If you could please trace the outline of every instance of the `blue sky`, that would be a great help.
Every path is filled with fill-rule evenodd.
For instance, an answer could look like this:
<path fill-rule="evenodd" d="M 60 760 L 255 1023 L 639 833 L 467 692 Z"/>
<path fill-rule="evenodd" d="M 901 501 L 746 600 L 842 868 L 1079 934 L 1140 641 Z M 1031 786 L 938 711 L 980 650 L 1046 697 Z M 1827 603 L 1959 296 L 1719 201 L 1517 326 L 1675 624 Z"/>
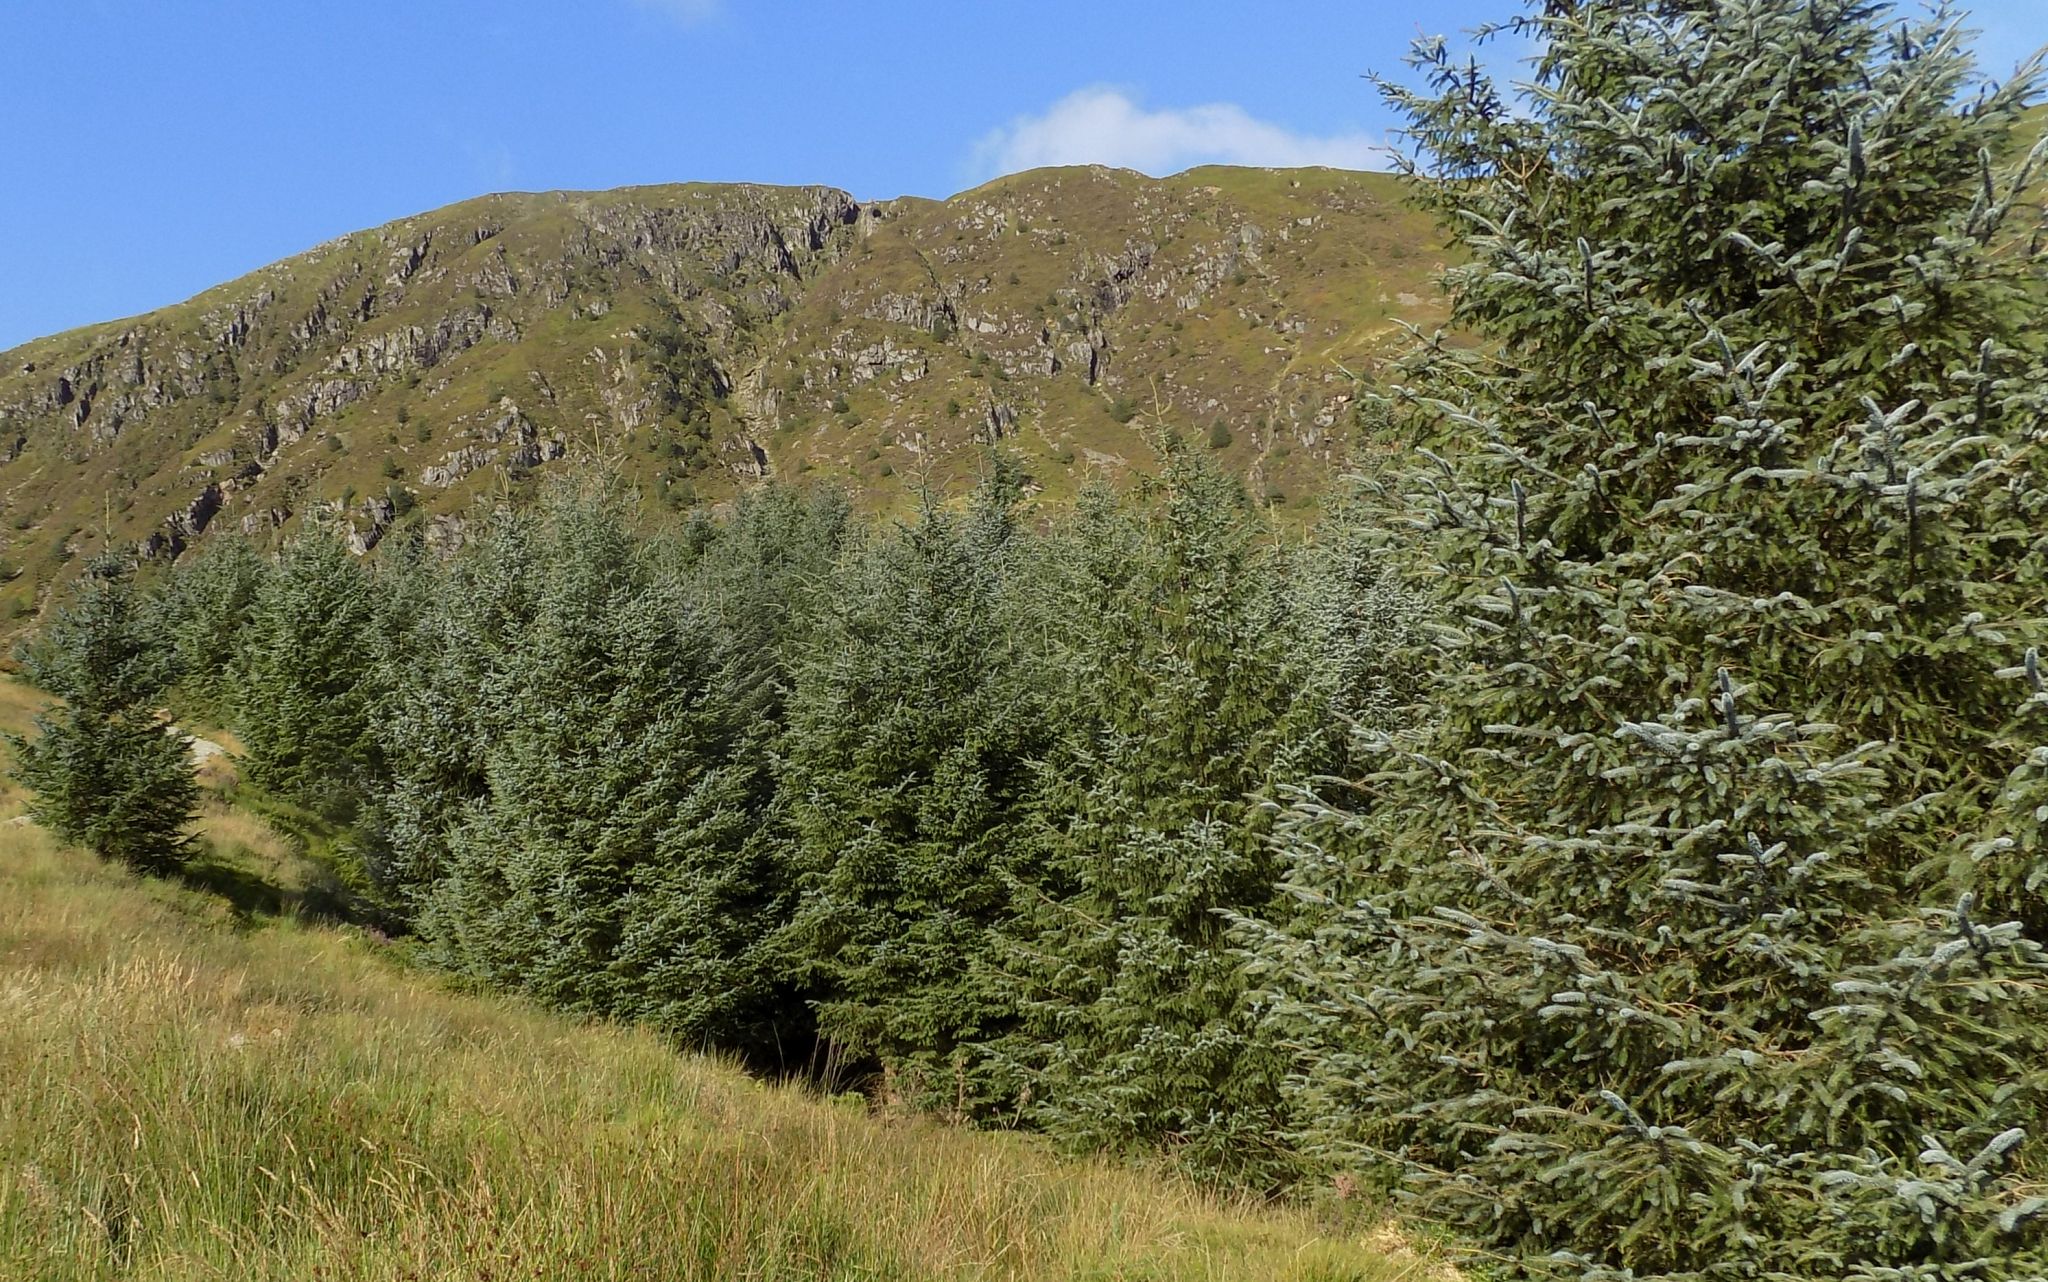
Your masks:
<path fill-rule="evenodd" d="M 1005 169 L 1088 159 L 1165 173 L 1205 161 L 1359 164 L 1389 126 L 1361 72 L 1393 69 L 1417 30 L 1452 31 L 1515 11 L 1513 0 L 1352 0 L 1348 3 L 1224 0 L 581 0 L 0 0 L 0 349 L 60 329 L 161 306 L 333 236 L 485 192 L 700 180 L 830 183 L 865 197 L 950 194 Z M 1997 72 L 2048 40 L 2048 0 L 1979 0 L 1972 9 Z"/>

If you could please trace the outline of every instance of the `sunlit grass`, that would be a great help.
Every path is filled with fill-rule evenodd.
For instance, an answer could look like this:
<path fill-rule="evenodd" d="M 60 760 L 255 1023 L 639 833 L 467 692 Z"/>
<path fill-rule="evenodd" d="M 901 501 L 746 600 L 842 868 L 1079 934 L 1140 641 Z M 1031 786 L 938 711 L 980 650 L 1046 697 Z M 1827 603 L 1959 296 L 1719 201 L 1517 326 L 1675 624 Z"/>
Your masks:
<path fill-rule="evenodd" d="M 32 733 L 33 717 L 50 703 L 48 696 L 5 674 L 0 674 L 0 734 L 28 735 Z M 29 797 L 4 771 L 10 760 L 4 746 L 0 744 L 0 825 L 24 813 Z"/>

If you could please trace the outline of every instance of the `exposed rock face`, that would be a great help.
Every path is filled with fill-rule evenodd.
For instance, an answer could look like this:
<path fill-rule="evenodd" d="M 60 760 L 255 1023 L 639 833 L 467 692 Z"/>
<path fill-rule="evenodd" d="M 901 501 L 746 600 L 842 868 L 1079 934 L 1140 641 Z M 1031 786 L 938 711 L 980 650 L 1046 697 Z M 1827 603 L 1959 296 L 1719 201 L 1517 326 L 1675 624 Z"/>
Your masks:
<path fill-rule="evenodd" d="M 265 531 L 278 529 L 284 526 L 291 518 L 293 514 L 289 508 L 273 507 L 260 512 L 249 513 L 241 518 L 240 530 L 246 536 L 253 536 Z"/>
<path fill-rule="evenodd" d="M 450 452 L 444 456 L 442 463 L 424 468 L 420 476 L 421 483 L 435 488 L 446 489 L 490 462 L 495 452 L 481 447 L 467 446 Z"/>
<path fill-rule="evenodd" d="M 523 472 L 565 456 L 567 444 L 557 437 L 543 435 L 539 429 L 510 398 L 501 398 L 496 415 L 477 434 L 478 443 L 460 447 L 445 454 L 440 463 L 421 469 L 420 484 L 439 489 L 449 488 L 474 472 L 501 460 L 511 469 Z"/>
<path fill-rule="evenodd" d="M 925 376 L 929 369 L 928 360 L 922 352 L 911 348 L 901 347 L 886 337 L 882 342 L 868 346 L 848 356 L 851 380 L 855 385 L 892 374 L 904 382 L 913 382 Z"/>
<path fill-rule="evenodd" d="M 163 529 L 153 532 L 138 545 L 138 553 L 145 558 L 176 557 L 205 530 L 222 506 L 223 490 L 219 485 L 207 485 L 186 507 L 165 520 Z"/>
<path fill-rule="evenodd" d="M 462 516 L 454 514 L 442 514 L 430 518 L 426 524 L 424 532 L 425 543 L 429 550 L 439 555 L 451 555 L 463 545 L 467 536 L 467 523 Z"/>
<path fill-rule="evenodd" d="M 378 497 L 365 500 L 356 509 L 361 521 L 350 521 L 347 544 L 356 555 L 366 555 L 375 547 L 396 517 L 396 505 L 389 497 Z"/>
<path fill-rule="evenodd" d="M 987 428 L 987 438 L 990 444 L 1000 440 L 1014 430 L 1018 417 L 1017 409 L 1011 405 L 991 402 L 987 407 L 985 417 Z"/>
<path fill-rule="evenodd" d="M 519 328 L 507 318 L 494 315 L 488 306 L 478 305 L 440 319 L 432 326 L 410 325 L 369 336 L 340 351 L 327 362 L 326 370 L 333 375 L 392 375 L 431 368 L 489 337 L 502 342 L 517 342 Z"/>
<path fill-rule="evenodd" d="M 197 537 L 220 509 L 222 502 L 222 488 L 217 485 L 209 485 L 203 489 L 181 513 L 171 519 L 171 524 L 189 539 Z"/>
<path fill-rule="evenodd" d="M 946 202 L 906 199 L 866 205 L 826 187 L 690 186 L 487 198 L 341 238 L 160 313 L 36 342 L 0 358 L 0 564 L 23 571 L 0 585 L 0 611 L 42 608 L 96 538 L 107 494 L 123 495 L 115 537 L 156 557 L 176 556 L 217 527 L 264 535 L 321 506 L 340 512 L 366 554 L 402 522 L 418 522 L 429 545 L 454 546 L 465 536 L 461 513 L 481 495 L 522 494 L 573 452 L 621 468 L 645 494 L 714 503 L 770 475 L 837 477 L 878 505 L 900 500 L 904 485 L 878 483 L 897 463 L 948 485 L 966 477 L 989 442 L 1020 453 L 1035 486 L 1068 491 L 1089 468 L 1124 471 L 1150 457 L 1131 405 L 1154 406 L 1197 434 L 1227 418 L 1230 462 L 1265 479 L 1329 476 L 1355 432 L 1350 370 L 1370 367 L 1379 332 L 1437 315 L 1429 257 L 1405 251 L 1392 185 L 1368 175 L 1209 170 L 1162 182 L 1108 169 L 1062 169 L 1007 178 Z"/>

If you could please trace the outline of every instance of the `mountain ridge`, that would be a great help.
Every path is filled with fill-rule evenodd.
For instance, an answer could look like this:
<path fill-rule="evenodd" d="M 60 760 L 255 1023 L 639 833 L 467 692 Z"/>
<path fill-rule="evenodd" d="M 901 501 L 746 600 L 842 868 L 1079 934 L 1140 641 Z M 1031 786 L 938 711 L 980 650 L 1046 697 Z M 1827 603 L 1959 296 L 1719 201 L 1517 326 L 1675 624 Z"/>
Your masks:
<path fill-rule="evenodd" d="M 1403 325 L 1439 322 L 1433 231 L 1388 175 L 1324 169 L 1268 170 L 1204 166 L 1162 180 L 1097 166 L 1041 170 L 996 179 L 941 202 L 912 196 L 866 203 L 835 187 L 697 183 L 483 196 L 332 239 L 168 307 L 35 340 L 0 355 L 0 619 L 37 614 L 80 561 L 104 544 L 172 558 L 222 523 L 258 536 L 328 512 L 364 551 L 407 522 L 454 541 L 479 495 L 518 491 L 558 460 L 580 453 L 610 458 L 654 501 L 676 508 L 723 500 L 767 476 L 841 481 L 872 509 L 906 504 L 916 483 L 955 488 L 992 442 L 1018 453 L 1036 490 L 1059 502 L 1093 474 L 1123 475 L 1148 465 L 1140 406 L 1203 437 L 1264 499 L 1303 506 L 1347 461 L 1354 437 L 1353 373 L 1368 368 Z"/>

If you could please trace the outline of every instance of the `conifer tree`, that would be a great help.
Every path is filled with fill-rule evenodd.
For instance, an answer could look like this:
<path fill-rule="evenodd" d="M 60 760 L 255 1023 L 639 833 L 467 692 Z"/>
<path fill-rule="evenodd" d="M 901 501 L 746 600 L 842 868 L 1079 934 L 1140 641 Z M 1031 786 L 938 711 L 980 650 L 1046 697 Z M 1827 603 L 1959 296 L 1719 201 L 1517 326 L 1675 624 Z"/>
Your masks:
<path fill-rule="evenodd" d="M 672 555 L 687 568 L 691 593 L 706 612 L 719 643 L 720 686 L 733 701 L 733 716 L 761 732 L 755 750 L 766 757 L 784 722 L 797 659 L 806 649 L 842 551 L 854 535 L 848 496 L 831 487 L 805 493 L 783 486 L 771 486 L 742 496 L 730 518 L 716 527 L 697 520 Z"/>
<path fill-rule="evenodd" d="M 158 601 L 157 619 L 177 660 L 180 700 L 217 715 L 226 715 L 232 695 L 232 682 L 241 643 L 260 590 L 270 568 L 248 540 L 230 535 L 218 535 L 205 541 L 196 552 L 178 562 Z"/>
<path fill-rule="evenodd" d="M 1003 1042 L 1024 1116 L 1076 1147 L 1171 1152 L 1192 1172 L 1261 1183 L 1282 1177 L 1292 1160 L 1275 1142 L 1280 1062 L 1255 1035 L 1222 912 L 1261 909 L 1273 896 L 1273 865 L 1251 797 L 1281 773 L 1313 769 L 1319 722 L 1289 668 L 1289 638 L 1274 569 L 1238 484 L 1177 440 L 1168 439 L 1159 502 L 1137 517 L 1100 492 L 1085 497 L 1069 537 L 1052 552 L 1060 573 L 1041 606 L 1049 640 L 1043 670 L 1058 677 L 1051 710 L 1061 733 L 1046 757 L 1032 803 L 1035 832 L 995 966 L 1021 1002 L 1021 1028 Z"/>
<path fill-rule="evenodd" d="M 1018 850 L 1032 761 L 1044 746 L 1046 723 L 1021 665 L 1025 633 L 1016 608 L 1018 472 L 1000 457 L 964 514 L 940 507 L 930 495 L 916 524 L 887 533 L 855 553 L 838 578 L 796 676 L 779 778 L 802 901 L 790 931 L 793 957 L 809 972 L 822 1030 L 850 1057 L 876 1057 L 888 1074 L 890 1090 L 920 1105 L 955 1110 L 985 1106 L 980 1060 L 966 1048 L 1004 1030 L 1012 1002 L 979 965 L 1007 898 L 1001 874 Z"/>
<path fill-rule="evenodd" d="M 402 635 L 381 628 L 372 720 L 388 783 L 378 795 L 364 835 L 364 869 L 387 912 L 408 920 L 422 895 L 446 872 L 448 834 L 461 822 L 469 805 L 487 797 L 486 758 L 502 727 L 495 708 L 480 699 L 490 669 L 530 620 L 534 562 L 529 519 L 501 508 L 484 519 L 481 535 L 457 556 L 441 562 L 400 548 L 398 562 L 378 574 L 381 587 L 410 599 Z"/>
<path fill-rule="evenodd" d="M 330 529 L 307 529 L 284 546 L 277 568 L 262 582 L 253 602 L 236 685 L 236 723 L 246 747 L 245 766 L 249 779 L 276 796 L 334 821 L 351 822 L 375 783 L 378 767 L 371 710 L 377 612 L 370 571 Z"/>
<path fill-rule="evenodd" d="M 151 625 L 147 605 L 135 588 L 130 566 L 108 554 L 92 562 L 73 599 L 20 655 L 28 679 L 63 702 L 35 718 L 36 739 L 8 738 L 16 757 L 15 776 L 36 794 L 29 813 L 58 837 L 147 872 L 167 872 L 184 864 L 190 840 L 185 831 L 198 795 L 186 739 L 161 720 L 158 703 L 176 675 L 175 659 Z"/>
<path fill-rule="evenodd" d="M 1281 823 L 1295 913 L 1254 936 L 1262 1000 L 1299 1055 L 1294 1091 L 1304 1141 L 1337 1162 L 1374 1168 L 1530 1274 L 1588 1277 L 2024 1277 L 2040 1269 L 2042 1207 L 2017 1172 L 2042 1114 L 2046 976 L 2004 878 L 2019 837 L 1972 863 L 1955 836 L 1997 826 L 2013 751 L 1997 740 L 2010 694 L 1995 677 L 2043 627 L 2043 579 L 2013 571 L 2035 537 L 2020 515 L 2040 494 L 2024 445 L 2041 427 L 2035 303 L 2001 224 L 2026 176 L 1999 170 L 2034 77 L 1979 91 L 1952 14 L 1905 21 L 1864 0 L 1620 0 L 1545 6 L 1519 25 L 1542 43 L 1534 86 L 1519 105 L 1432 42 L 1417 54 L 1431 87 L 1391 95 L 1409 117 L 1432 199 L 1474 260 L 1450 273 L 1458 321 L 1487 339 L 1476 353 L 1431 343 L 1408 370 L 1408 418 L 1443 451 L 1404 488 L 1448 622 L 1416 660 L 1435 673 L 1415 728 L 1379 739 L 1356 785 L 1307 789 Z"/>
<path fill-rule="evenodd" d="M 1403 580 L 1400 558 L 1390 548 L 1383 510 L 1362 488 L 1336 491 L 1326 499 L 1324 515 L 1302 546 L 1282 548 L 1274 566 L 1282 581 L 1276 590 L 1284 594 L 1291 679 L 1311 721 L 1320 727 L 1314 756 L 1336 765 L 1350 735 L 1394 732 L 1409 716 L 1421 676 L 1408 661 L 1422 641 L 1430 622 L 1422 596 Z"/>
<path fill-rule="evenodd" d="M 467 625 L 424 630 L 427 670 L 474 682 L 479 714 L 448 737 L 434 740 L 432 717 L 403 723 L 401 874 L 411 888 L 415 924 L 436 957 L 452 968 L 574 1011 L 646 1020 L 681 1041 L 756 1052 L 776 1042 L 784 983 L 767 959 L 786 910 L 786 885 L 763 823 L 762 762 L 749 752 L 753 690 L 726 684 L 732 658 L 685 579 L 636 536 L 617 495 L 557 493 L 531 518 L 507 520 L 495 536 L 514 543 L 498 560 L 486 556 L 476 576 L 496 590 L 479 594 Z"/>
<path fill-rule="evenodd" d="M 1983 835 L 1970 852 L 1989 912 L 2018 917 L 2031 940 L 2048 940 L 2048 672 L 2044 672 L 2040 648 L 2028 648 L 2019 665 L 2000 674 L 2022 682 L 2020 705 L 2000 745 L 2018 759 L 1989 817 Z"/>

